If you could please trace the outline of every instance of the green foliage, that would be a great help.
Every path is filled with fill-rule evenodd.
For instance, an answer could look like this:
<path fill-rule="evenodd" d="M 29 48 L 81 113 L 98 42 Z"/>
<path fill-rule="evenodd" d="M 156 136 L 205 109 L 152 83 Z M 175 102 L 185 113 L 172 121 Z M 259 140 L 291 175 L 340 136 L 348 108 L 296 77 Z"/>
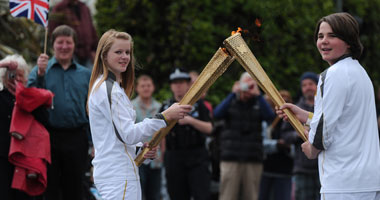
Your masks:
<path fill-rule="evenodd" d="M 2 32 L 0 36 L 0 60 L 7 55 L 17 53 L 21 55 L 25 58 L 27 62 L 31 63 L 35 63 L 39 54 L 43 51 L 44 31 L 44 27 L 33 22 L 25 18 L 15 18 L 11 16 L 9 12 L 9 8 L 7 3 L 1 2 L 0 5 L 0 28 Z"/>
<path fill-rule="evenodd" d="M 168 78 L 171 69 L 178 66 L 201 72 L 216 51 L 232 31 L 240 27 L 248 31 L 243 36 L 258 60 L 278 89 L 288 89 L 295 97 L 299 92 L 299 76 L 306 71 L 320 72 L 329 66 L 322 60 L 316 48 L 313 36 L 316 22 L 323 16 L 333 13 L 336 9 L 335 0 L 208 0 L 162 0 L 158 1 L 146 0 L 97 0 L 96 6 L 97 12 L 95 19 L 99 36 L 111 28 L 130 33 L 134 37 L 135 53 L 138 63 L 137 75 L 145 73 L 152 76 L 157 86 L 156 97 L 161 101 L 171 96 Z M 0 57 L 13 53 L 18 53 L 24 56 L 27 61 L 34 64 L 38 55 L 43 51 L 44 31 L 43 27 L 23 18 L 14 18 L 9 14 L 8 1 L 0 0 L 0 28 L 3 32 L 0 36 Z M 377 61 L 380 56 L 380 20 L 380 0 L 343 0 L 343 11 L 351 13 L 359 20 L 361 27 L 361 40 L 365 48 L 360 61 L 367 71 L 376 87 L 380 86 L 380 72 L 377 66 Z M 236 60 L 210 89 L 206 98 L 214 105 L 218 104 L 230 91 L 234 82 L 239 79 L 240 75 L 244 70 Z M 256 19 L 260 19 L 261 27 L 255 24 Z"/>
<path fill-rule="evenodd" d="M 313 37 L 316 22 L 323 16 L 335 12 L 335 0 L 269 0 L 263 1 L 241 0 L 179 0 L 175 1 L 165 0 L 158 1 L 138 0 L 118 0 L 114 1 L 98 0 L 96 6 L 98 11 L 96 17 L 99 35 L 111 28 L 129 32 L 134 37 L 135 45 L 135 53 L 140 67 L 136 74 L 149 73 L 157 83 L 157 98 L 162 99 L 170 96 L 168 77 L 171 69 L 178 66 L 193 70 L 201 71 L 211 58 L 216 50 L 222 45 L 223 40 L 229 36 L 231 31 L 241 27 L 249 32 L 242 33 L 246 41 L 266 72 L 278 89 L 288 89 L 295 96 L 299 91 L 299 76 L 306 71 L 322 72 L 329 65 L 320 59 Z M 380 55 L 379 47 L 373 44 L 379 44 L 380 37 L 376 33 L 380 32 L 379 16 L 380 2 L 376 0 L 346 0 L 343 10 L 359 17 L 362 21 L 362 39 L 365 49 L 362 61 L 375 83 L 378 84 L 379 73 L 376 68 L 376 60 Z M 240 74 L 245 70 L 235 61 L 229 68 L 222 77 L 218 79 L 208 92 L 207 98 L 215 105 L 221 101 L 231 89 L 234 81 L 239 79 Z M 261 26 L 254 23 L 256 19 L 260 20 Z"/>
<path fill-rule="evenodd" d="M 360 23 L 361 27 L 361 41 L 364 47 L 364 51 L 360 60 L 361 63 L 364 67 L 374 83 L 375 87 L 379 87 L 380 82 L 380 78 L 379 67 L 377 67 L 378 58 L 380 58 L 379 43 L 380 45 L 380 34 L 379 36 L 380 28 L 379 14 L 380 12 L 380 2 L 377 0 L 359 1 L 361 0 L 348 0 L 344 5 L 344 9 L 351 13 Z"/>

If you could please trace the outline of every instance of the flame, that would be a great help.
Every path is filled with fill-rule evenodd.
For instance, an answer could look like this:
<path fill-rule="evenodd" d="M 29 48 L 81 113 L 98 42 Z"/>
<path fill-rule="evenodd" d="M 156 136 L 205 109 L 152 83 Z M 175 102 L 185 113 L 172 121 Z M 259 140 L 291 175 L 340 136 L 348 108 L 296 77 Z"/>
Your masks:
<path fill-rule="evenodd" d="M 254 22 L 257 27 L 261 27 L 262 23 L 260 19 L 256 18 L 255 21 L 256 22 Z"/>
<path fill-rule="evenodd" d="M 231 35 L 237 34 L 235 33 L 240 33 L 244 30 L 240 27 L 237 27 L 239 28 L 235 31 L 233 31 L 232 30 Z"/>

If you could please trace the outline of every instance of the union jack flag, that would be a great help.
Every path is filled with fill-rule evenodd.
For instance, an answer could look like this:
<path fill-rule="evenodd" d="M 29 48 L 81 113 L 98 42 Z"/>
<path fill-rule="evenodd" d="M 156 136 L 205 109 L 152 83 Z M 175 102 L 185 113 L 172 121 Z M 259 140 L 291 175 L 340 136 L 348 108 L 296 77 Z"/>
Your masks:
<path fill-rule="evenodd" d="M 10 0 L 10 12 L 12 16 L 17 17 L 27 17 L 27 18 L 32 20 L 39 24 L 44 25 L 42 26 L 47 27 L 48 23 L 49 1 L 47 0 Z"/>

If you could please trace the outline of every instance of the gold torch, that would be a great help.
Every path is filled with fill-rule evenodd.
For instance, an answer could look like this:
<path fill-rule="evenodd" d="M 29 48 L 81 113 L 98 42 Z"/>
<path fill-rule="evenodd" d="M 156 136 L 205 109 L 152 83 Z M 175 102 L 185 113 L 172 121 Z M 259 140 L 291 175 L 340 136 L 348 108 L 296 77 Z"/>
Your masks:
<path fill-rule="evenodd" d="M 219 77 L 223 74 L 228 67 L 234 60 L 234 58 L 220 48 L 216 52 L 212 58 L 203 70 L 197 79 L 179 103 L 179 104 L 184 105 L 193 105 L 201 96 L 216 80 Z M 136 157 L 135 162 L 137 166 L 140 166 L 145 159 L 144 155 L 153 148 L 159 145 L 162 140 L 174 126 L 177 122 L 177 120 L 173 120 L 168 122 L 168 126 L 157 131 L 154 135 L 152 139 L 149 143 L 148 147 L 144 148 L 140 154 Z"/>
<path fill-rule="evenodd" d="M 227 49 L 238 61 L 243 67 L 252 77 L 256 79 L 256 80 L 259 85 L 264 91 L 273 101 L 276 106 L 282 106 L 285 102 L 280 94 L 259 63 L 243 39 L 240 33 L 236 33 L 226 39 L 223 43 Z M 307 137 L 305 136 L 304 129 L 303 125 L 301 123 L 294 115 L 290 110 L 284 109 L 285 112 L 289 118 L 290 123 L 295 129 L 300 137 L 305 141 L 307 141 Z"/>

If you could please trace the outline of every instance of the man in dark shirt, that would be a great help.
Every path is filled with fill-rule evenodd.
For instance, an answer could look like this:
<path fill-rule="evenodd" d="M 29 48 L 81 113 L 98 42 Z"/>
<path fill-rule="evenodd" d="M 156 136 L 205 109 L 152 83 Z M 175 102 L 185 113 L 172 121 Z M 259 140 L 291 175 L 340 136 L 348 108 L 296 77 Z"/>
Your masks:
<path fill-rule="evenodd" d="M 51 158 L 52 162 L 48 169 L 48 183 L 47 190 L 45 195 L 47 200 L 65 199 L 73 199 L 82 200 L 83 190 L 83 180 L 85 168 L 87 163 L 88 141 L 86 131 L 88 128 L 88 118 L 86 114 L 86 104 L 90 74 L 90 70 L 79 64 L 73 60 L 73 55 L 76 43 L 76 34 L 74 30 L 65 24 L 56 28 L 52 34 L 52 39 L 54 52 L 54 56 L 49 61 L 49 56 L 45 54 L 41 54 L 38 59 L 37 64 L 29 75 L 28 86 L 32 86 L 47 89 L 51 91 L 55 94 L 53 101 L 54 108 L 49 111 L 49 118 L 47 128 L 50 134 L 51 150 Z"/>

